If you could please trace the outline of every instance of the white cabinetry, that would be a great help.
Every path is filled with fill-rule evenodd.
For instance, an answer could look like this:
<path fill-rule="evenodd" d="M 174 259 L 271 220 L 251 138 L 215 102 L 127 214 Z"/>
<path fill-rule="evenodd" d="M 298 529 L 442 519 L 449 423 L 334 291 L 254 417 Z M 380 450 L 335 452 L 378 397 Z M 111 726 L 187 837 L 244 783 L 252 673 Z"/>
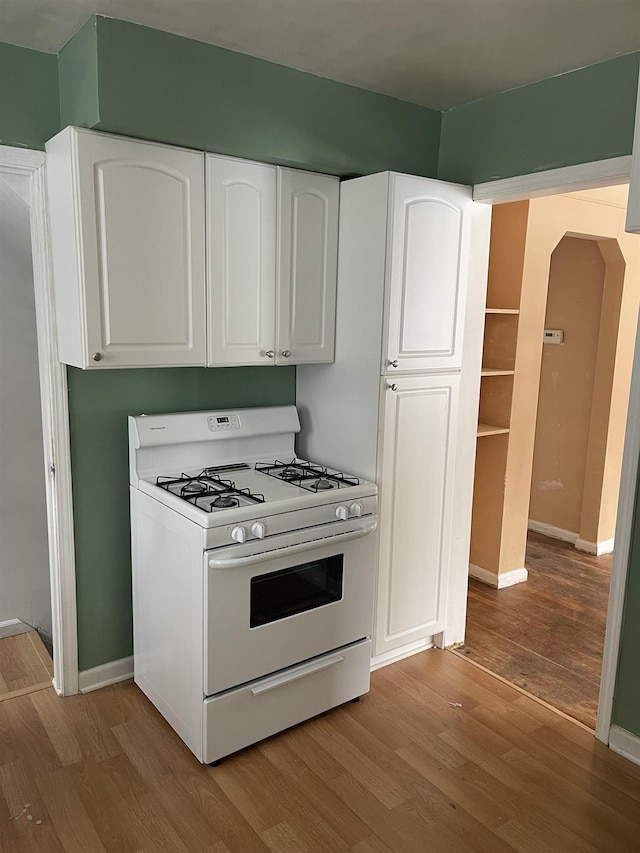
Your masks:
<path fill-rule="evenodd" d="M 289 364 L 332 361 L 334 341 L 339 185 L 337 178 L 207 154 L 207 240 L 209 303 L 208 312 L 209 366 L 247 364 Z"/>
<path fill-rule="evenodd" d="M 205 365 L 204 188 L 203 154 L 74 128 L 67 128 L 47 143 L 47 179 L 59 353 L 60 361 L 83 368 L 189 365 Z"/>
<path fill-rule="evenodd" d="M 388 315 L 385 373 L 388 368 L 405 372 L 459 368 L 462 363 L 463 331 L 467 275 L 469 228 L 468 218 L 463 215 L 470 196 L 467 188 L 404 175 L 393 175 L 390 179 L 389 213 L 390 217 Z"/>
<path fill-rule="evenodd" d="M 380 471 L 380 554 L 374 655 L 378 656 L 443 631 L 445 626 L 446 573 L 449 567 L 453 517 L 455 438 L 451 431 L 457 429 L 459 374 L 399 377 L 392 383 L 383 379 L 383 442 Z"/>
<path fill-rule="evenodd" d="M 380 489 L 379 564 L 374 642 L 374 667 L 434 645 L 448 645 L 463 640 L 464 632 L 473 480 L 491 209 L 473 202 L 470 188 L 391 172 L 346 181 L 341 184 L 336 343 L 335 364 L 297 368 L 297 403 L 302 425 L 300 454 L 376 481 Z"/>

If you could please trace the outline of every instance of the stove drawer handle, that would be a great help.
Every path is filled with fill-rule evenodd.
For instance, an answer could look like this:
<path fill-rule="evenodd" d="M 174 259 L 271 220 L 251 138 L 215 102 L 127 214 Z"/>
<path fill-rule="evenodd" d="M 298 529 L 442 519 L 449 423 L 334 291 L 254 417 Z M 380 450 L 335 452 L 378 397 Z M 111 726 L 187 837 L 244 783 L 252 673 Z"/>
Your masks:
<path fill-rule="evenodd" d="M 331 545 L 359 538 L 374 532 L 377 526 L 377 520 L 366 526 L 355 530 L 322 539 L 316 539 L 311 541 L 284 547 L 245 556 L 225 558 L 210 557 L 208 565 L 212 569 L 243 567 L 269 561 L 281 556 L 288 556 L 327 545 Z"/>
<path fill-rule="evenodd" d="M 332 666 L 343 661 L 345 658 L 341 655 L 335 655 L 330 658 L 322 660 L 270 680 L 251 688 L 251 693 L 256 696 L 298 680 L 314 673 Z"/>

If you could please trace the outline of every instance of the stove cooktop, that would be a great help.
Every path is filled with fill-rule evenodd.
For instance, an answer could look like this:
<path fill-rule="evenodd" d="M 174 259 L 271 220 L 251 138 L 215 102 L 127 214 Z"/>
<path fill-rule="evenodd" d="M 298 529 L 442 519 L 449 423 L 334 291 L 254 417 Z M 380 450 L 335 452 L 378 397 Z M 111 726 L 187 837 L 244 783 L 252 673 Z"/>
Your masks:
<path fill-rule="evenodd" d="M 181 474 L 177 476 L 157 476 L 156 485 L 200 509 L 210 513 L 261 504 L 270 500 L 268 481 L 263 481 L 264 492 L 255 490 L 262 484 L 260 478 L 271 477 L 297 489 L 322 494 L 360 485 L 359 479 L 331 469 L 296 459 L 286 462 L 279 461 L 250 464 L 246 463 L 235 463 L 204 468 L 197 474 Z M 237 484 L 238 479 L 251 485 Z"/>

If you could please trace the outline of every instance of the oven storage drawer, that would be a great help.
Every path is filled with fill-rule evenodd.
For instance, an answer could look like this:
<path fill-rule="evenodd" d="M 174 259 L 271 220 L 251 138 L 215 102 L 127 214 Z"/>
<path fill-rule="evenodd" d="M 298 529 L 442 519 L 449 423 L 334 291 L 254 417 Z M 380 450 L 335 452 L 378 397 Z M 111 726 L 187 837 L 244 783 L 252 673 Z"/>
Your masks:
<path fill-rule="evenodd" d="M 325 711 L 366 693 L 369 689 L 371 642 L 366 640 L 329 653 L 213 697 L 205 699 L 203 711 L 203 762 L 210 763 Z"/>

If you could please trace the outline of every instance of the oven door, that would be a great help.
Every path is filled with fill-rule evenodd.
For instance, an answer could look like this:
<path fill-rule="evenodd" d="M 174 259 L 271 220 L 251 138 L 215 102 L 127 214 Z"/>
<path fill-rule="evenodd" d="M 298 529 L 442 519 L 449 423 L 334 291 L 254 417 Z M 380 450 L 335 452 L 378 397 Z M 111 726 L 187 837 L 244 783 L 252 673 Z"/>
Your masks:
<path fill-rule="evenodd" d="M 364 638 L 371 636 L 375 563 L 375 538 L 376 518 L 371 516 L 308 530 L 304 530 L 205 552 L 204 673 L 205 695 L 212 695 Z"/>

